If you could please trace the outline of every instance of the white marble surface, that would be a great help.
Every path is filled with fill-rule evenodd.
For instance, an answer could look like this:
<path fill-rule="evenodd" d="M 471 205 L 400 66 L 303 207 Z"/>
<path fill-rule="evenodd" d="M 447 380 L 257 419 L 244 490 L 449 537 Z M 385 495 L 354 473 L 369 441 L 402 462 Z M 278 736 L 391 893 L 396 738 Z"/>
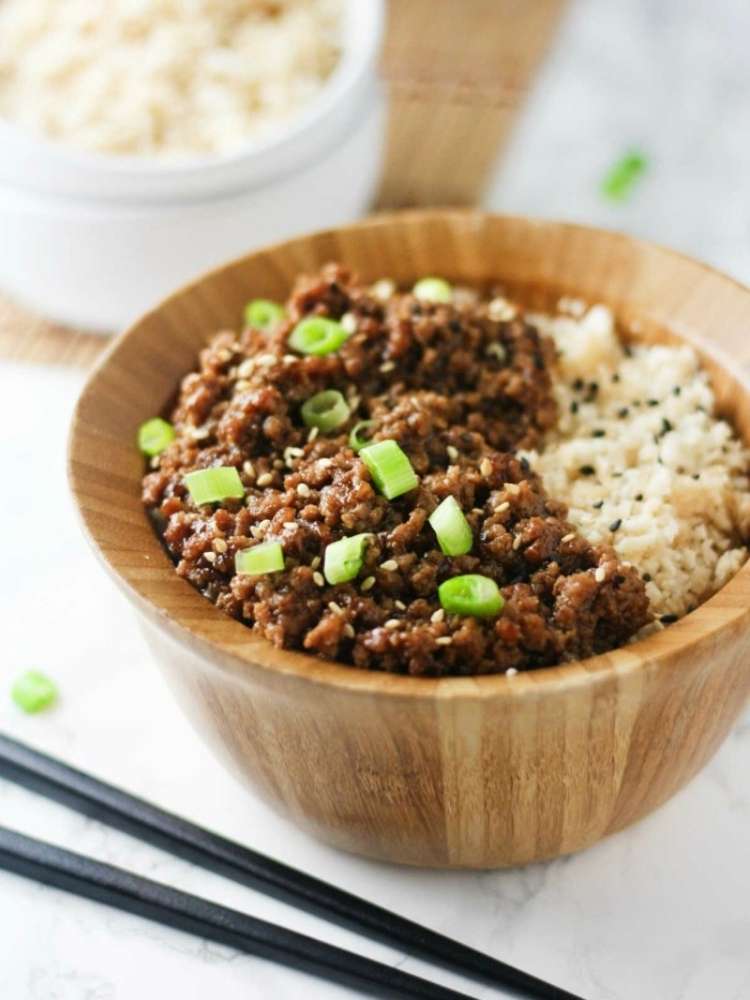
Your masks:
<path fill-rule="evenodd" d="M 464 874 L 406 871 L 337 854 L 300 833 L 241 790 L 206 753 L 176 708 L 148 654 L 129 609 L 84 546 L 67 494 L 63 456 L 66 424 L 81 377 L 68 371 L 7 365 L 0 369 L 0 449 L 3 459 L 0 522 L 2 526 L 0 728 L 249 845 L 331 880 L 594 1000 L 748 1000 L 750 988 L 750 716 L 739 726 L 703 774 L 656 815 L 578 856 L 514 872 Z M 669 242 L 750 279 L 750 138 L 746 109 L 750 70 L 744 43 L 750 33 L 750 9 L 745 0 L 709 4 L 679 0 L 589 0 L 577 4 L 489 198 L 492 207 L 594 221 Z M 5 1000 L 203 1000 L 286 1000 L 346 997 L 355 994 L 0 873 L 0 999 Z M 203 872 L 0 781 L 0 822 L 318 936 L 488 998 L 503 994 L 474 987 Z M 600 202 L 595 190 L 602 170 L 630 141 L 642 145 L 653 157 L 653 170 L 632 202 L 616 209 Z M 58 680 L 63 695 L 57 709 L 37 717 L 23 717 L 4 695 L 14 674 L 29 667 L 40 667 Z M 13 405 L 31 395 L 44 403 L 19 425 Z M 43 435 L 51 431 L 54 462 L 49 466 L 39 450 Z M 32 551 L 20 550 L 17 540 L 30 538 Z M 24 469 L 24 483 L 10 470 Z"/>

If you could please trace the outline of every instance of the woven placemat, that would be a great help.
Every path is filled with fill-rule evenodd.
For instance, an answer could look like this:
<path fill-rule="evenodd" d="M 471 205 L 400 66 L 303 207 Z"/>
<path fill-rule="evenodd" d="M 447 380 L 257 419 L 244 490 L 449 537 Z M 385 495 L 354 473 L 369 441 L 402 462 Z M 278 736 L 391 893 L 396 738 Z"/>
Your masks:
<path fill-rule="evenodd" d="M 566 0 L 391 0 L 382 68 L 390 98 L 390 115 L 383 175 L 375 209 L 436 205 L 468 205 L 477 203 L 566 5 Z M 60 327 L 0 298 L 0 358 L 88 368 L 106 344 L 106 338 Z"/>

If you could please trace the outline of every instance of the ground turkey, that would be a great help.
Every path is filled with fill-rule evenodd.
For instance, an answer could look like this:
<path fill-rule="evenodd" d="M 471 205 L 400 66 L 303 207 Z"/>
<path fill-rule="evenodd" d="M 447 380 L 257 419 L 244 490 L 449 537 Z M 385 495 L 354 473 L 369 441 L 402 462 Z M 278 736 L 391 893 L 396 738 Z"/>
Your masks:
<path fill-rule="evenodd" d="M 550 377 L 555 355 L 550 342 L 522 319 L 494 320 L 485 300 L 440 305 L 397 293 L 382 302 L 340 266 L 330 265 L 315 277 L 301 280 L 286 306 L 287 316 L 270 334 L 252 329 L 218 333 L 201 355 L 198 371 L 185 377 L 171 418 L 178 435 L 144 478 L 143 499 L 180 574 L 229 614 L 252 626 L 274 643 L 366 668 L 418 675 L 466 675 L 528 669 L 583 657 L 621 645 L 649 621 L 648 600 L 637 570 L 618 561 L 611 548 L 589 544 L 567 523 L 565 506 L 546 496 L 540 480 L 514 450 L 538 446 L 557 418 Z M 370 418 L 372 440 L 394 439 L 403 448 L 420 480 L 417 488 L 389 502 L 377 492 L 365 464 L 347 443 L 353 425 Z M 477 572 L 495 579 L 506 602 L 501 614 L 489 620 L 444 613 L 437 588 L 447 577 Z M 354 331 L 338 351 L 320 358 L 291 352 L 286 340 L 298 320 L 309 313 L 341 319 Z M 246 498 L 196 508 L 183 482 L 185 472 L 214 465 L 236 466 L 246 490 Z M 443 556 L 427 518 L 449 494 L 458 500 L 475 536 L 470 555 Z M 359 576 L 350 583 L 329 587 L 320 571 L 327 544 L 360 531 L 372 533 Z M 300 406 L 316 392 L 338 388 L 349 401 L 351 419 L 331 435 L 311 433 L 300 417 Z M 257 577 L 234 574 L 235 553 L 260 541 L 279 540 L 285 555 L 285 571 Z"/>

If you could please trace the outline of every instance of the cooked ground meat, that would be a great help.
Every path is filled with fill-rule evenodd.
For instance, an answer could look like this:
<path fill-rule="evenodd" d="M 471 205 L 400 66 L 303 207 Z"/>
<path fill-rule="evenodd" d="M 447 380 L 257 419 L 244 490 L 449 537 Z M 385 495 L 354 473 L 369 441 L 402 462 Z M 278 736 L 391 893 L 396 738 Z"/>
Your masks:
<path fill-rule="evenodd" d="M 274 643 L 362 667 L 418 675 L 477 674 L 538 667 L 583 657 L 621 645 L 650 619 L 641 576 L 606 546 L 592 546 L 566 521 L 566 506 L 547 497 L 537 474 L 513 451 L 537 446 L 558 418 L 549 375 L 555 356 L 551 341 L 522 319 L 494 320 L 486 302 L 431 303 L 398 293 L 383 303 L 339 265 L 329 265 L 316 277 L 301 280 L 286 305 L 287 317 L 270 334 L 251 329 L 217 334 L 201 354 L 199 371 L 185 377 L 172 418 L 177 435 L 144 478 L 143 496 L 179 572 L 220 608 L 255 628 Z M 397 440 L 419 477 L 419 487 L 389 502 L 377 492 L 364 462 L 348 445 L 349 431 L 360 420 L 373 419 L 372 440 Z M 449 577 L 476 572 L 495 579 L 506 602 L 502 613 L 491 620 L 445 613 L 438 599 L 438 586 Z M 286 340 L 299 319 L 310 314 L 346 320 L 356 329 L 336 353 L 317 357 L 292 354 Z M 245 498 L 197 508 L 183 483 L 185 472 L 216 465 L 236 466 L 246 491 Z M 452 558 L 441 553 L 427 518 L 446 496 L 456 497 L 471 527 L 475 542 L 470 554 Z M 371 532 L 359 577 L 349 583 L 329 586 L 320 571 L 325 547 L 343 536 Z M 331 435 L 311 433 L 300 418 L 300 406 L 318 391 L 334 388 L 345 394 L 352 412 L 348 422 Z M 285 570 L 261 576 L 237 575 L 233 564 L 237 551 L 270 539 L 283 544 Z"/>

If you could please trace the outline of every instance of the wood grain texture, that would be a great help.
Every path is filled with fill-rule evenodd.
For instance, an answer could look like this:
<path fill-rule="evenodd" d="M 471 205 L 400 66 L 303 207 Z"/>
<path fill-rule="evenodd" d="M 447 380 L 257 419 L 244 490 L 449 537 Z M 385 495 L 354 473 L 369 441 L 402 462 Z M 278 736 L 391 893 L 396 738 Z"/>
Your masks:
<path fill-rule="evenodd" d="M 381 208 L 438 205 L 473 205 L 481 198 L 488 176 L 503 147 L 566 6 L 563 0 L 391 0 L 382 68 L 390 100 L 389 127 L 383 175 L 377 204 Z"/>
<path fill-rule="evenodd" d="M 54 324 L 27 309 L 0 296 L 0 360 L 5 360 L 38 364 L 51 364 L 88 369 L 105 348 L 107 342 L 101 335 L 77 331 Z"/>
<path fill-rule="evenodd" d="M 750 693 L 750 564 L 705 605 L 671 627 L 635 645 L 582 662 L 508 677 L 420 679 L 367 672 L 276 649 L 218 610 L 176 575 L 139 504 L 141 460 L 132 443 L 139 423 L 165 406 L 211 331 L 236 325 L 244 302 L 254 296 L 284 297 L 296 275 L 334 258 L 346 261 L 368 281 L 387 274 L 405 283 L 429 272 L 472 283 L 498 279 L 539 301 L 565 292 L 608 303 L 637 340 L 686 340 L 696 346 L 710 370 L 721 407 L 750 442 L 750 389 L 732 373 L 732 359 L 750 353 L 750 291 L 696 262 L 623 236 L 567 225 L 459 212 L 398 214 L 303 238 L 249 256 L 180 291 L 118 339 L 99 364 L 78 402 L 70 441 L 71 484 L 87 531 L 103 562 L 138 609 L 160 664 L 198 731 L 239 775 L 294 821 L 342 849 L 414 865 L 470 867 L 517 865 L 581 849 L 645 815 L 670 797 L 704 765 L 724 738 Z"/>

